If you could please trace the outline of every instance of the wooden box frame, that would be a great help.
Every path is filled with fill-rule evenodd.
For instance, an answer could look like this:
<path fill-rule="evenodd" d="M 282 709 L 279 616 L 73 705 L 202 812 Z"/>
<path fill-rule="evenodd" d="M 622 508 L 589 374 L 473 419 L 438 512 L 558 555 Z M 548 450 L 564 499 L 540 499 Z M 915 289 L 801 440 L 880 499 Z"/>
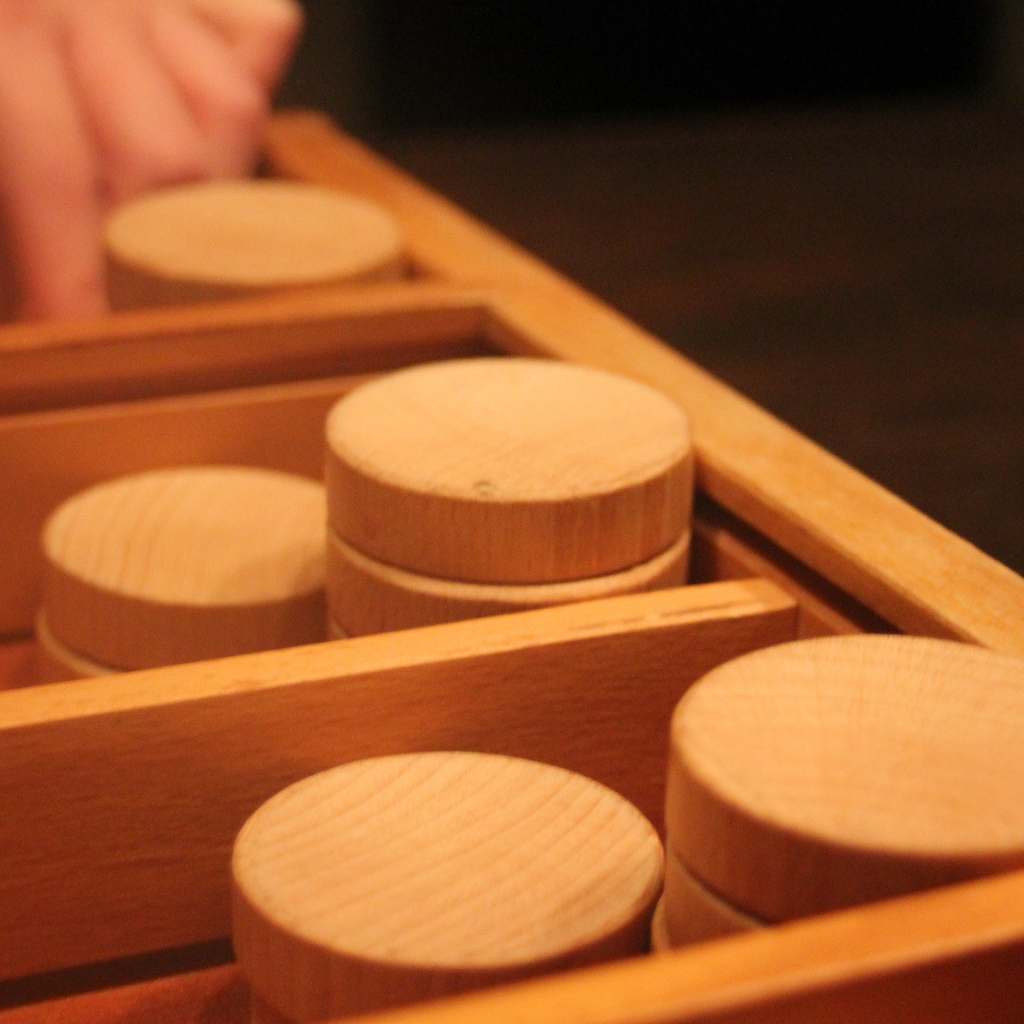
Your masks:
<path fill-rule="evenodd" d="M 1024 580 L 846 466 L 531 257 L 310 113 L 276 116 L 265 146 L 269 172 L 358 192 L 389 206 L 405 228 L 415 272 L 406 282 L 108 316 L 91 322 L 0 328 L 0 634 L 9 638 L 0 658 L 10 680 L 25 670 L 39 571 L 36 537 L 43 517 L 62 497 L 93 481 L 148 466 L 194 461 L 244 461 L 319 475 L 321 423 L 330 402 L 364 375 L 426 359 L 504 352 L 577 360 L 646 380 L 679 402 L 691 416 L 698 457 L 695 585 L 670 591 L 77 683 L 0 692 L 0 992 L 9 1004 L 59 991 L 90 962 L 118 962 L 117 979 L 162 970 L 154 951 L 184 947 L 222 957 L 227 918 L 226 857 L 235 829 L 258 803 L 293 779 L 347 759 L 402 750 L 462 747 L 539 757 L 599 777 L 660 821 L 668 713 L 688 684 L 713 665 L 752 648 L 802 635 L 884 629 L 953 638 L 1024 656 Z M 395 1020 L 645 1023 L 649 1021 L 1019 1021 L 1024 1003 L 1024 873 L 1019 872 L 692 948 L 398 1011 Z M 123 990 L 120 1013 L 142 991 L 163 993 L 185 1021 L 198 995 L 239 983 L 228 967 Z M 52 1004 L 8 1010 L 18 1020 L 45 1020 Z M 80 997 L 99 1013 L 110 993 Z"/>

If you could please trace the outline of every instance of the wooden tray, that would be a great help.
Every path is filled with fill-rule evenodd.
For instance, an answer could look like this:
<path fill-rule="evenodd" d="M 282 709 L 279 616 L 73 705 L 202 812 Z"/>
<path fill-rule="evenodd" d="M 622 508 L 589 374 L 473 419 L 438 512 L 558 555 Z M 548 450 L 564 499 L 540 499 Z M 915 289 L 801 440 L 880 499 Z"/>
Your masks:
<path fill-rule="evenodd" d="M 262 800 L 298 777 L 353 758 L 400 751 L 463 748 L 531 756 L 586 773 L 620 791 L 660 825 L 669 713 L 689 683 L 723 659 L 796 636 L 883 629 L 952 637 L 1024 656 L 1024 580 L 866 479 L 314 115 L 296 112 L 275 118 L 266 148 L 268 172 L 357 191 L 390 207 L 407 231 L 416 270 L 408 282 L 111 316 L 87 322 L 0 328 L 0 636 L 0 675 L 8 692 L 0 693 L 0 988 L 0 1021 L 246 1020 L 245 987 L 229 960 L 227 856 L 236 829 Z M 692 418 L 699 463 L 693 587 L 77 683 L 32 688 L 31 624 L 38 598 L 38 527 L 56 502 L 91 482 L 146 467 L 200 461 L 253 463 L 320 476 L 323 416 L 334 399 L 366 375 L 427 359 L 502 352 L 570 359 L 610 368 L 653 384 L 684 406 Z M 400 1011 L 395 1020 L 583 1022 L 810 1020 L 1019 1021 L 1024 1000 L 1024 872 L 696 947 Z"/>

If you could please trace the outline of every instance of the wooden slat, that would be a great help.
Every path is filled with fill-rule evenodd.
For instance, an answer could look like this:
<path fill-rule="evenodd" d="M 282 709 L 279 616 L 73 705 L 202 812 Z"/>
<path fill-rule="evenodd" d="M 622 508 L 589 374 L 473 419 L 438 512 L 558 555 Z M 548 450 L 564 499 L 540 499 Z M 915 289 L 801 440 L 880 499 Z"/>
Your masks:
<path fill-rule="evenodd" d="M 19 412 L 42 409 L 388 369 L 428 359 L 481 353 L 484 300 L 480 294 L 429 281 L 407 281 L 400 284 L 322 288 L 234 301 L 118 313 L 93 320 L 29 323 L 0 327 L 0 412 Z"/>
<path fill-rule="evenodd" d="M 0 693 L 0 819 L 5 824 L 0 863 L 0 980 L 215 938 L 228 933 L 228 863 L 231 841 L 244 819 L 263 801 L 290 782 L 323 768 L 365 756 L 438 749 L 493 751 L 553 763 L 601 781 L 635 803 L 653 822 L 661 821 L 669 716 L 690 682 L 727 658 L 795 636 L 795 605 L 765 580 L 697 586 L 127 675 Z"/>
<path fill-rule="evenodd" d="M 647 381 L 678 401 L 691 415 L 699 461 L 699 485 L 715 500 L 870 609 L 903 631 L 975 641 L 1009 653 L 1024 654 L 1024 580 L 824 451 L 527 254 L 349 138 L 339 135 L 327 119 L 307 113 L 278 116 L 268 136 L 268 157 L 273 168 L 286 176 L 359 191 L 387 205 L 401 221 L 415 259 L 432 273 L 460 283 L 500 289 L 489 337 L 507 350 L 568 358 L 604 367 Z"/>

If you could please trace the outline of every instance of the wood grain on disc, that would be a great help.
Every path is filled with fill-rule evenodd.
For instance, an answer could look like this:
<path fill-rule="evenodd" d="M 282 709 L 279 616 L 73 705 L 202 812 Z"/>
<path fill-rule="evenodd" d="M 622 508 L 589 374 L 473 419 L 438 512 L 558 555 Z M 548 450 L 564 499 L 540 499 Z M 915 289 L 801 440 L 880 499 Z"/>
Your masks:
<path fill-rule="evenodd" d="M 485 358 L 432 364 L 399 371 L 352 391 L 334 407 L 327 420 L 329 517 L 337 533 L 354 548 L 382 562 L 435 578 L 501 584 L 558 582 L 608 574 L 642 563 L 672 545 L 688 528 L 692 500 L 693 456 L 686 416 L 670 399 L 644 384 L 594 368 L 555 361 L 514 358 Z"/>
<path fill-rule="evenodd" d="M 351 636 L 395 630 L 677 586 L 685 583 L 690 545 L 689 532 L 664 552 L 645 562 L 614 574 L 563 583 L 504 585 L 467 583 L 430 577 L 401 570 L 369 558 L 343 542 L 332 530 L 328 539 L 327 568 L 328 607 L 332 617 Z"/>
<path fill-rule="evenodd" d="M 764 649 L 715 668 L 688 692 L 673 714 L 666 816 L 669 840 L 693 874 L 738 907 L 769 921 L 785 920 L 1024 866 L 1024 756 L 1024 662 L 969 645 L 914 637 L 846 636 L 802 641 Z"/>
<path fill-rule="evenodd" d="M 126 203 L 109 218 L 105 233 L 111 305 L 117 309 L 228 298 L 265 290 L 280 290 L 296 286 L 397 277 L 404 271 L 403 244 L 398 224 L 387 210 L 360 197 L 312 185 L 272 180 L 234 180 L 194 183 L 161 190 Z"/>
<path fill-rule="evenodd" d="M 70 498 L 51 515 L 44 527 L 44 609 L 50 630 L 61 644 L 90 660 L 122 669 L 144 668 L 319 641 L 325 637 L 324 565 L 325 501 L 322 484 L 300 477 L 268 470 L 225 466 L 192 466 L 143 473 L 99 484 Z"/>
<path fill-rule="evenodd" d="M 264 804 L 243 827 L 235 844 L 233 934 L 237 956 L 259 998 L 293 1021 L 311 1021 L 413 1001 L 644 951 L 662 878 L 662 850 L 655 830 L 633 806 L 608 789 L 584 777 L 532 761 L 473 753 L 432 753 L 375 758 L 333 769 L 293 785 Z"/>

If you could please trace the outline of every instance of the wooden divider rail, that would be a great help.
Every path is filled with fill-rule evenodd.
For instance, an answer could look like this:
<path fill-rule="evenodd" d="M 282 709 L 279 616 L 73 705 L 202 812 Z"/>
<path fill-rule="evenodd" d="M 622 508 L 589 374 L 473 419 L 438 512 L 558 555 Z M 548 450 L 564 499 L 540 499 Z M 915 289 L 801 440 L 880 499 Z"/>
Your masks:
<path fill-rule="evenodd" d="M 0 1021 L 245 1020 L 244 989 L 233 966 L 115 988 L 110 984 L 161 971 L 156 951 L 185 948 L 181 962 L 208 963 L 227 957 L 229 847 L 246 815 L 282 786 L 322 768 L 376 754 L 459 748 L 537 758 L 586 774 L 614 788 L 661 826 L 669 715 L 688 684 L 725 659 L 798 636 L 877 630 L 956 638 L 1024 657 L 1024 580 L 871 482 L 316 116 L 299 112 L 275 117 L 265 148 L 270 173 L 358 192 L 388 207 L 404 227 L 415 272 L 411 280 L 129 313 L 69 324 L 0 327 L 0 636 L 0 673 L 9 687 L 27 672 L 40 575 L 38 528 L 55 504 L 90 483 L 137 470 L 196 462 L 250 463 L 320 477 L 325 413 L 335 399 L 367 376 L 420 361 L 478 354 L 532 354 L 601 366 L 655 385 L 690 413 L 698 462 L 691 587 L 67 684 L 0 692 L 0 1006 Z M 1024 1005 L 1024 873 L 1016 873 L 695 947 L 395 1012 L 387 1020 L 637 1024 L 650 1021 L 1012 1021 Z M 54 1001 L 46 998 L 102 984 L 109 988 Z"/>

